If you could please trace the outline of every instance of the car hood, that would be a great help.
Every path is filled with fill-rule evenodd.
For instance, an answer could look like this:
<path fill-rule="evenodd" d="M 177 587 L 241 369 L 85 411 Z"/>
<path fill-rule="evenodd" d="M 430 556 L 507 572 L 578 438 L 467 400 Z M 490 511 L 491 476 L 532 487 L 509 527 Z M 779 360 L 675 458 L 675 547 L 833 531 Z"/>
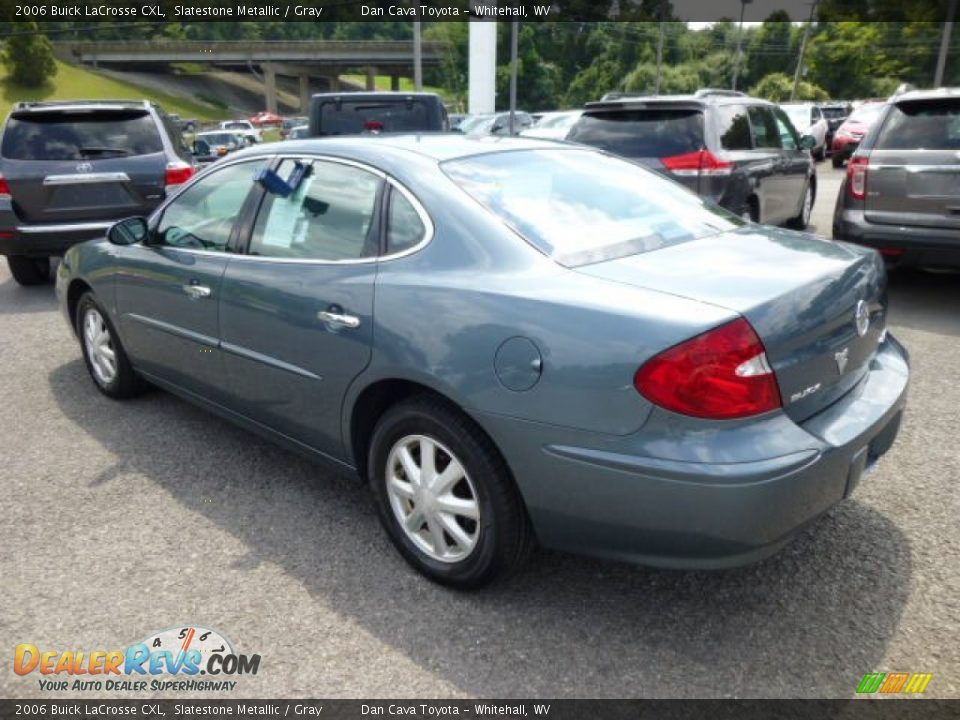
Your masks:
<path fill-rule="evenodd" d="M 770 362 L 777 374 L 786 406 L 790 398 L 818 384 L 820 388 L 788 410 L 797 420 L 806 417 L 853 386 L 873 356 L 886 322 L 885 273 L 880 256 L 873 251 L 825 240 L 809 234 L 754 225 L 640 254 L 576 268 L 578 272 L 723 307 L 746 317 L 764 342 Z M 855 321 L 857 308 L 862 300 L 869 307 L 870 325 L 867 335 L 858 335 Z M 838 373 L 835 355 L 847 349 L 848 360 Z"/>

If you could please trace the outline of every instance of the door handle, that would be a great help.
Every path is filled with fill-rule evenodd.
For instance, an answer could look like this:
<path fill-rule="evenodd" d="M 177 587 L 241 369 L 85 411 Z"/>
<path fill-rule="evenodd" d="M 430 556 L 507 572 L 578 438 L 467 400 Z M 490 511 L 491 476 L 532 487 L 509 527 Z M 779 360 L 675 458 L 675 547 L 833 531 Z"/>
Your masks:
<path fill-rule="evenodd" d="M 181 286 L 185 293 L 193 299 L 197 299 L 210 297 L 211 293 L 211 288 L 197 284 L 185 284 Z"/>
<path fill-rule="evenodd" d="M 340 312 L 326 311 L 321 311 L 317 313 L 318 318 L 328 325 L 337 328 L 345 328 L 354 329 L 360 326 L 360 320 L 358 317 Z"/>

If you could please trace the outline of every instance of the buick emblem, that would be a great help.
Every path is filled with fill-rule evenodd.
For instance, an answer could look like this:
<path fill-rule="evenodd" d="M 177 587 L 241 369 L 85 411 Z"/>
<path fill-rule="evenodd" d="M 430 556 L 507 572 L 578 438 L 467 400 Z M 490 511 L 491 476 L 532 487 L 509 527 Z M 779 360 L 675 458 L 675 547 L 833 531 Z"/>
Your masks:
<path fill-rule="evenodd" d="M 85 162 L 77 165 L 75 170 L 80 173 L 84 173 L 91 172 L 93 169 L 92 163 Z"/>
<path fill-rule="evenodd" d="M 843 350 L 835 353 L 834 356 L 837 366 L 839 374 L 842 375 L 848 363 L 849 355 L 849 348 L 844 348 Z"/>
<path fill-rule="evenodd" d="M 862 300 L 858 302 L 855 311 L 855 322 L 858 335 L 861 337 L 865 336 L 869 328 L 870 321 L 869 310 L 866 303 Z"/>

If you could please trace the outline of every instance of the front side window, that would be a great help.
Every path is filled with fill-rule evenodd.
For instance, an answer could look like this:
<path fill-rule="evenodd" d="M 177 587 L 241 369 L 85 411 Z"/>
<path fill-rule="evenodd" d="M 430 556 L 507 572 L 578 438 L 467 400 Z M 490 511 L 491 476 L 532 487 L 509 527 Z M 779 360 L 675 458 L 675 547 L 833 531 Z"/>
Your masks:
<path fill-rule="evenodd" d="M 753 131 L 755 148 L 776 149 L 781 148 L 780 133 L 777 123 L 773 115 L 767 107 L 759 106 L 752 106 L 748 109 Z"/>
<path fill-rule="evenodd" d="M 222 252 L 226 250 L 227 243 L 247 197 L 254 185 L 254 176 L 266 161 L 261 159 L 228 166 L 201 179 L 187 189 L 171 202 L 164 211 L 156 231 L 157 244 L 172 247 Z"/>
<path fill-rule="evenodd" d="M 444 162 L 441 167 L 456 184 L 542 252 L 566 266 L 577 266 L 656 250 L 740 227 L 740 219 L 655 173 L 630 162 L 588 150 L 552 149 L 488 153 Z"/>
<path fill-rule="evenodd" d="M 270 257 L 330 261 L 356 260 L 376 256 L 378 248 L 378 233 L 374 219 L 381 180 L 375 175 L 363 169 L 334 162 L 286 159 L 280 165 L 276 173 L 283 179 L 291 178 L 297 163 L 305 165 L 300 182 L 291 194 L 286 197 L 271 193 L 266 195 L 258 216 L 250 246 L 250 255 Z"/>

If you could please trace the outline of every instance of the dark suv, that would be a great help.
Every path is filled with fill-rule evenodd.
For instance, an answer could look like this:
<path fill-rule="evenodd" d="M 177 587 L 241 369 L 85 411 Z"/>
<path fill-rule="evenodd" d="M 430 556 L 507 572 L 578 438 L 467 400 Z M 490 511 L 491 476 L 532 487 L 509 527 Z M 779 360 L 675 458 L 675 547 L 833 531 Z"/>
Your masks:
<path fill-rule="evenodd" d="M 195 171 L 192 156 L 184 144 L 179 126 L 157 106 L 145 101 L 19 102 L 7 118 L 0 141 L 0 254 L 6 255 L 14 280 L 23 285 L 38 284 L 49 280 L 49 257 L 62 255 L 72 244 L 103 235 L 115 220 L 127 217 L 148 215 L 172 190 L 190 178 Z"/>
<path fill-rule="evenodd" d="M 816 193 L 816 169 L 809 150 L 815 143 L 813 137 L 800 135 L 782 110 L 774 104 L 731 91 L 702 90 L 693 95 L 626 97 L 586 104 L 584 112 L 567 137 L 568 141 L 593 146 L 635 161 L 672 178 L 731 211 L 756 222 L 807 227 Z"/>
<path fill-rule="evenodd" d="M 309 120 L 309 133 L 311 137 L 389 132 L 424 132 L 449 130 L 448 115 L 440 97 L 434 93 L 418 92 L 350 92 L 346 93 L 324 93 L 312 95 Z"/>
<path fill-rule="evenodd" d="M 849 161 L 846 178 L 837 199 L 833 224 L 834 238 L 878 248 L 890 264 L 922 266 L 960 267 L 960 88 L 914 91 L 895 97 L 881 109 L 877 120 Z"/>

